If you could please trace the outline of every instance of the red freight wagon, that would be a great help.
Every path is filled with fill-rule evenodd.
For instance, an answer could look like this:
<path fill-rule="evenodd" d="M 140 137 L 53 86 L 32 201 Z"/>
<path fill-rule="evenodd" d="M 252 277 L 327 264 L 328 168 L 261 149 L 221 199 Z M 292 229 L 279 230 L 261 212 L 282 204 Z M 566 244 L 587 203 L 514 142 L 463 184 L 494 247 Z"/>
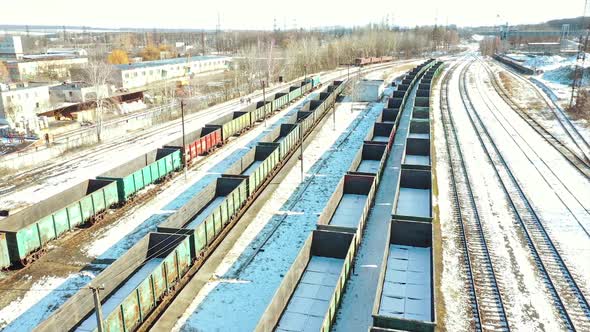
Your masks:
<path fill-rule="evenodd" d="M 220 128 L 204 127 L 192 132 L 185 134 L 185 145 L 186 145 L 184 157 L 188 166 L 199 156 L 205 155 L 222 144 L 222 136 Z M 178 147 L 182 148 L 182 137 L 167 144 L 166 147 Z"/>

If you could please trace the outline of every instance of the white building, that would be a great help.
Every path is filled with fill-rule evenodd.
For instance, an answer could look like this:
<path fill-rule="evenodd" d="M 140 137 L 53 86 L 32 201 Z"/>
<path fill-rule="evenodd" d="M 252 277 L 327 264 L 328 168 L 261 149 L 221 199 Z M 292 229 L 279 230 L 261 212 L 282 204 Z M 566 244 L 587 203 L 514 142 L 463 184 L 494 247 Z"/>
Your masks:
<path fill-rule="evenodd" d="M 358 82 L 354 98 L 354 101 L 361 102 L 374 102 L 380 100 L 384 90 L 385 86 L 384 80 L 368 80 L 364 79 Z"/>
<path fill-rule="evenodd" d="M 95 87 L 83 82 L 74 82 L 72 83 L 63 83 L 63 84 L 50 87 L 49 92 L 50 100 L 52 104 L 65 103 L 82 103 L 96 99 L 96 89 Z M 104 96 L 110 96 L 109 88 L 106 84 L 99 87 L 99 95 Z"/>
<path fill-rule="evenodd" d="M 195 56 L 190 58 L 179 58 L 133 63 L 126 65 L 117 65 L 113 78 L 117 86 L 127 89 L 141 87 L 154 83 L 182 77 L 190 76 L 208 71 L 221 70 L 227 69 L 231 58 L 220 56 Z"/>
<path fill-rule="evenodd" d="M 71 58 L 43 56 L 42 58 L 32 58 L 20 61 L 7 61 L 6 65 L 9 71 L 11 80 L 16 81 L 22 81 L 35 80 L 44 75 L 56 80 L 64 80 L 70 78 L 70 69 L 83 66 L 88 63 L 88 58 Z"/>
<path fill-rule="evenodd" d="M 47 110 L 50 106 L 49 85 L 33 86 L 29 86 L 26 84 L 21 84 L 17 85 L 13 84 L 11 85 L 0 85 L 0 124 L 6 124 L 13 128 L 23 132 L 28 131 L 38 131 L 39 127 L 38 118 L 38 114 Z"/>
<path fill-rule="evenodd" d="M 0 59 L 21 59 L 23 56 L 23 50 L 21 38 L 20 36 L 13 36 L 7 35 L 9 36 L 0 36 Z"/>
<path fill-rule="evenodd" d="M 84 57 L 88 56 L 88 52 L 84 49 L 80 48 L 49 48 L 46 53 L 50 55 L 68 55 L 78 57 Z"/>

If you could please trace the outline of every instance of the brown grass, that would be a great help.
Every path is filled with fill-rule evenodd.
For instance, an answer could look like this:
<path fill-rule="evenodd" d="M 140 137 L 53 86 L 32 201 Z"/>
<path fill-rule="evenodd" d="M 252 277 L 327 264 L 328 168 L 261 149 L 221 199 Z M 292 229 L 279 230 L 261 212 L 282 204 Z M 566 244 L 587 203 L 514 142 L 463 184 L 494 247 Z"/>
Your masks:
<path fill-rule="evenodd" d="M 433 235 L 434 263 L 434 269 L 435 273 L 434 277 L 435 289 L 436 321 L 437 323 L 436 328 L 437 331 L 446 331 L 445 318 L 446 320 L 446 310 L 443 298 L 442 285 L 442 274 L 444 266 L 443 259 L 442 228 L 440 222 L 440 213 L 438 205 L 434 205 L 433 208 L 433 218 L 432 222 L 434 229 Z M 436 167 L 437 161 L 435 145 L 435 133 L 434 119 L 431 117 L 431 123 L 432 141 L 431 145 L 432 165 L 432 188 L 434 197 L 438 197 L 439 193 L 438 186 L 437 168 Z"/>

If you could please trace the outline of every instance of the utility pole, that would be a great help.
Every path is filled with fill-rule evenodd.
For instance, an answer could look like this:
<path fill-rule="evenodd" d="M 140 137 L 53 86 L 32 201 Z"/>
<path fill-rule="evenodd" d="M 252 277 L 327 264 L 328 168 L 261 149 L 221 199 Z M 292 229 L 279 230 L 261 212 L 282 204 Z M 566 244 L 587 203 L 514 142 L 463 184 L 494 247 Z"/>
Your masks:
<path fill-rule="evenodd" d="M 333 110 L 333 129 L 335 132 L 336 128 L 336 113 L 335 115 L 336 109 L 336 101 L 334 101 Z"/>
<path fill-rule="evenodd" d="M 350 81 L 350 69 L 352 62 L 352 58 L 351 58 L 348 64 L 347 71 L 347 84 L 350 84 L 352 89 L 354 89 Z M 353 110 L 352 105 L 352 96 L 350 105 L 351 103 L 350 109 L 352 115 Z"/>
<path fill-rule="evenodd" d="M 98 332 L 102 332 L 104 331 L 103 322 L 103 317 L 101 303 L 99 293 L 100 290 L 104 290 L 104 287 L 98 286 L 100 287 L 89 286 L 89 289 L 93 292 L 93 296 L 95 308 L 95 313 L 97 322 L 97 326 Z"/>
<path fill-rule="evenodd" d="M 266 110 L 267 110 L 265 94 L 265 82 L 263 79 L 262 82 L 263 97 L 264 113 L 265 111 L 264 118 L 264 126 L 267 127 L 267 117 Z"/>
<path fill-rule="evenodd" d="M 584 65 L 586 58 L 586 51 L 589 38 L 589 29 L 590 27 L 586 26 L 586 22 L 585 18 L 590 12 L 590 0 L 585 0 L 584 10 L 583 14 L 581 18 L 581 27 L 586 30 L 586 35 L 585 37 L 581 35 L 579 39 L 579 47 L 577 57 L 577 62 L 575 67 L 570 100 L 569 105 L 570 109 L 574 105 L 574 101 L 577 101 L 576 90 L 579 90 L 582 84 L 584 73 Z"/>
<path fill-rule="evenodd" d="M 184 163 L 184 176 L 185 182 L 187 179 L 187 165 L 185 137 L 185 130 L 184 109 L 184 99 L 181 99 L 181 113 L 182 133 L 182 142 L 183 150 L 184 159 L 183 157 Z"/>
<path fill-rule="evenodd" d="M 304 179 L 303 160 L 303 147 L 304 143 L 303 136 L 303 128 L 300 127 L 299 129 L 300 135 L 300 143 L 301 141 L 300 148 L 300 165 L 301 179 L 301 183 L 303 183 Z"/>

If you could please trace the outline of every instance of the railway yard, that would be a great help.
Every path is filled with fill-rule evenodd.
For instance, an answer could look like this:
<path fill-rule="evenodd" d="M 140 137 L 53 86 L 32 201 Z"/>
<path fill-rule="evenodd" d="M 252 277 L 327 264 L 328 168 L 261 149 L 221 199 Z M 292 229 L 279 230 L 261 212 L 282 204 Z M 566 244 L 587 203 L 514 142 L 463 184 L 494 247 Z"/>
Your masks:
<path fill-rule="evenodd" d="M 0 330 L 7 331 L 318 331 L 566 331 L 590 331 L 590 141 L 588 124 L 572 120 L 548 87 L 512 62 L 466 51 L 458 55 L 401 61 L 389 57 L 357 59 L 356 67 L 316 73 L 253 94 L 250 106 L 235 100 L 186 116 L 185 135 L 178 119 L 65 155 L 37 167 L 1 176 L 0 208 L 11 211 L 0 222 Z M 383 79 L 383 94 L 376 102 L 354 100 L 360 78 Z"/>

